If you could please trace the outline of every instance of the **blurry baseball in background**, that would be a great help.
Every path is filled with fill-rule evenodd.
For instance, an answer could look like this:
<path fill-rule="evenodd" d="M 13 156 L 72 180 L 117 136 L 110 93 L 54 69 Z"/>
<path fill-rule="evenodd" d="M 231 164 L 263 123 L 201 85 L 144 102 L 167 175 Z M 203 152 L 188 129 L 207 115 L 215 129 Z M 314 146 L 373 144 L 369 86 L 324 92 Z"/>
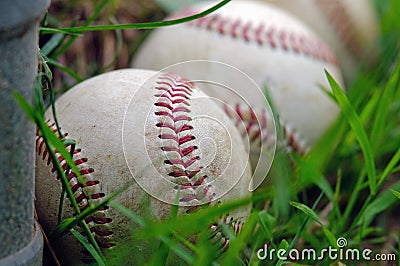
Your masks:
<path fill-rule="evenodd" d="M 136 67 L 159 70 L 174 64 L 189 60 L 204 60 L 217 61 L 239 69 L 249 76 L 266 94 L 270 96 L 283 125 L 287 142 L 295 150 L 303 152 L 316 143 L 337 118 L 340 109 L 320 87 L 321 85 L 329 89 L 328 82 L 324 72 L 325 68 L 343 86 L 343 82 L 339 63 L 330 47 L 307 26 L 288 12 L 265 2 L 234 0 L 213 13 L 191 22 L 163 28 L 155 29 L 144 42 L 133 58 L 132 66 Z M 263 117 L 265 99 L 235 76 L 221 71 L 212 64 L 188 64 L 175 72 L 193 79 L 199 77 L 229 85 L 243 101 L 238 101 L 238 97 L 230 97 L 225 89 L 203 89 L 207 94 L 221 100 L 224 106 L 229 106 L 240 115 L 246 113 L 251 117 L 253 112 Z M 171 15 L 166 19 L 174 19 L 200 13 L 218 2 L 203 3 L 188 7 Z M 261 129 L 262 123 L 257 123 Z M 248 102 L 248 106 L 242 104 Z"/>
<path fill-rule="evenodd" d="M 298 1 L 288 0 L 262 0 L 270 2 L 292 13 L 312 28 L 325 42 L 329 44 L 337 55 L 345 78 L 347 82 L 351 83 L 356 75 L 358 67 L 363 64 L 370 64 L 377 60 L 378 54 L 379 23 L 373 1 L 369 0 L 302 0 Z"/>

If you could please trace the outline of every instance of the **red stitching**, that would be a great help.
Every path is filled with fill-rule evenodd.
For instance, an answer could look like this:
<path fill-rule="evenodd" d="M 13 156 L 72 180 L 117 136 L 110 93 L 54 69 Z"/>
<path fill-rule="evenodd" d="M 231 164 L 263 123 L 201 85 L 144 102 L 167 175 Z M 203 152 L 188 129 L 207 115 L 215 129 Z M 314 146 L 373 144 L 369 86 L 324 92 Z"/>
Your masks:
<path fill-rule="evenodd" d="M 192 140 L 196 137 L 189 135 L 179 138 L 177 137 L 176 133 L 174 134 L 170 134 L 166 133 L 164 134 L 160 134 L 158 137 L 161 139 L 168 139 L 173 140 L 179 145 L 183 144 Z M 159 116 L 163 116 L 165 114 L 162 112 L 156 112 Z M 167 116 L 166 114 L 165 116 Z M 162 149 L 164 149 L 163 147 Z"/>
<path fill-rule="evenodd" d="M 299 41 L 297 37 L 296 39 L 296 35 L 292 32 L 290 35 L 290 43 L 292 43 L 292 48 L 295 53 L 300 53 L 301 48 L 300 50 Z"/>
<path fill-rule="evenodd" d="M 220 14 L 214 14 L 186 23 L 186 25 L 192 26 L 219 33 L 221 35 L 229 35 L 233 38 L 240 38 L 246 42 L 254 42 L 260 45 L 267 45 L 273 49 L 279 47 L 283 50 L 305 55 L 316 59 L 328 62 L 335 65 L 338 65 L 338 61 L 334 54 L 326 44 L 319 40 L 312 37 L 306 37 L 295 32 L 280 29 L 278 30 L 272 25 L 267 27 L 262 23 L 255 25 L 248 21 L 246 22 L 239 19 L 233 19 L 228 17 L 224 17 Z M 181 13 L 186 15 L 195 13 L 195 10 L 186 9 Z M 178 13 L 175 17 L 180 17 Z"/>
<path fill-rule="evenodd" d="M 225 29 L 226 19 L 221 19 L 218 23 L 217 30 L 218 28 L 218 32 L 222 35 L 225 34 Z"/>
<path fill-rule="evenodd" d="M 208 21 L 207 22 L 205 27 L 208 29 L 211 29 L 212 28 L 214 23 L 217 22 L 218 22 L 218 20 L 217 16 L 214 16 L 213 18 Z"/>
<path fill-rule="evenodd" d="M 287 32 L 283 31 L 279 33 L 279 39 L 281 46 L 283 50 L 289 50 L 289 44 L 287 42 Z"/>
<path fill-rule="evenodd" d="M 230 33 L 233 38 L 234 38 L 238 37 L 239 33 L 237 32 L 240 25 L 241 24 L 240 19 L 238 19 L 234 21 L 230 29 Z M 229 20 L 225 20 L 225 23 L 229 23 Z"/>
<path fill-rule="evenodd" d="M 168 103 L 164 102 L 158 102 L 154 104 L 157 106 L 165 107 L 171 110 L 173 112 L 171 113 L 180 112 L 185 112 L 189 113 L 190 111 L 189 109 L 183 106 L 173 107 Z"/>
<path fill-rule="evenodd" d="M 175 92 L 175 91 L 179 91 L 183 92 L 189 96 L 191 96 L 192 89 L 194 85 L 193 84 L 193 83 L 186 79 L 182 78 L 178 78 L 178 76 L 174 75 L 171 74 L 170 76 L 166 75 L 163 78 L 166 80 L 159 80 L 156 84 L 162 85 L 166 85 Z"/>
<path fill-rule="evenodd" d="M 183 99 L 173 99 L 167 95 L 165 94 L 156 94 L 153 96 L 158 97 L 164 98 L 168 100 L 169 100 L 170 103 L 174 104 L 181 103 L 185 105 L 190 106 L 190 104 L 186 101 Z"/>
<path fill-rule="evenodd" d="M 93 188 L 100 187 L 100 183 L 98 180 L 94 180 L 89 176 L 94 172 L 94 168 L 85 167 L 88 160 L 89 159 L 81 157 L 81 149 L 76 149 L 74 152 L 74 161 L 77 166 L 81 165 L 83 169 L 80 170 L 80 173 L 86 182 L 86 186 L 79 182 L 75 174 L 71 171 L 68 175 L 68 181 L 79 207 L 81 211 L 85 210 L 89 205 L 89 196 L 85 195 L 89 192 L 84 189 L 89 187 Z M 97 225 L 103 225 L 111 222 L 112 218 L 102 218 L 100 219 L 95 217 L 97 212 L 92 215 L 87 217 L 86 220 L 90 229 L 95 235 L 95 239 L 99 246 L 106 248 L 114 246 L 114 244 L 109 242 L 108 238 L 104 238 L 113 235 L 112 231 L 101 229 L 104 227 L 97 227 Z M 37 130 L 36 139 L 36 150 L 38 156 L 42 156 L 42 160 L 47 160 L 46 164 L 50 166 L 51 159 L 45 145 L 43 137 L 39 134 L 39 130 Z M 67 164 L 63 156 L 55 149 L 55 153 L 64 171 L 67 169 Z M 97 200 L 105 197 L 105 193 L 98 192 L 90 195 L 93 200 Z M 48 121 L 47 124 L 55 134 L 58 132 L 57 128 L 54 123 L 51 125 Z M 54 166 L 50 171 L 55 172 Z M 103 210 L 108 209 L 106 206 Z"/>
<path fill-rule="evenodd" d="M 171 113 L 167 111 L 159 111 L 154 113 L 156 114 L 154 115 L 160 116 L 164 116 L 168 117 L 174 121 L 172 122 L 185 121 L 183 120 L 190 121 L 190 117 L 186 116 L 187 115 L 174 116 L 173 113 Z"/>
<path fill-rule="evenodd" d="M 250 108 L 245 108 L 236 103 L 233 110 L 229 106 L 225 104 L 223 108 L 225 112 L 234 122 L 236 127 L 240 127 L 241 123 L 243 123 L 245 127 L 247 135 L 248 134 L 251 142 L 261 142 L 261 132 L 263 135 L 265 141 L 268 136 L 267 127 L 267 117 L 266 113 L 262 112 L 260 117 L 261 121 L 258 121 L 255 112 Z"/>
<path fill-rule="evenodd" d="M 183 157 L 189 154 L 195 150 L 196 148 L 197 150 L 197 146 L 190 146 L 186 148 L 181 149 L 178 147 L 172 146 L 174 147 L 169 146 L 168 146 L 161 147 L 161 150 L 164 151 L 174 151 L 178 153 L 181 157 Z"/>
<path fill-rule="evenodd" d="M 209 227 L 212 232 L 210 239 L 214 239 L 215 243 L 219 240 L 223 242 L 216 245 L 219 245 L 219 249 L 223 251 L 224 252 L 228 250 L 229 246 L 230 239 L 223 234 L 221 234 L 221 232 L 220 223 L 223 224 L 230 226 L 230 227 L 237 236 L 241 231 L 243 227 L 244 223 L 244 222 L 239 219 L 238 220 L 234 220 L 232 216 L 227 216 L 222 218 L 222 220 L 218 223 L 213 224 Z"/>
<path fill-rule="evenodd" d="M 251 23 L 249 22 L 247 23 L 243 26 L 242 35 L 245 41 L 249 42 L 250 41 L 250 37 L 249 33 L 250 34 L 249 32 L 251 31 Z"/>
<path fill-rule="evenodd" d="M 292 150 L 297 153 L 300 154 L 306 154 L 308 150 L 308 148 L 306 144 L 302 139 L 300 135 L 296 131 L 286 124 L 282 122 L 280 122 L 282 126 L 285 140 L 284 144 L 287 149 Z"/>
<path fill-rule="evenodd" d="M 268 123 L 269 118 L 266 112 L 261 112 L 260 117 L 261 121 L 258 121 L 255 113 L 251 108 L 242 106 L 238 104 L 235 105 L 233 109 L 225 103 L 223 109 L 228 116 L 232 119 L 236 127 L 240 127 L 241 122 L 245 127 L 246 133 L 241 133 L 249 135 L 249 140 L 254 143 L 259 143 L 263 142 L 268 143 L 268 140 L 271 136 L 267 129 Z M 286 149 L 292 150 L 299 154 L 305 154 L 308 149 L 305 143 L 296 131 L 290 127 L 285 123 L 281 122 L 283 130 L 285 141 L 284 145 Z M 263 136 L 263 139 L 260 137 Z"/>
<path fill-rule="evenodd" d="M 201 167 L 197 167 L 193 170 L 189 170 L 190 167 L 194 167 L 200 158 L 192 154 L 198 148 L 191 142 L 196 139 L 191 133 L 193 127 L 187 123 L 191 121 L 189 108 L 192 90 L 194 85 L 188 80 L 176 75 L 169 73 L 160 75 L 155 90 L 164 92 L 161 94 L 154 94 L 157 99 L 155 105 L 157 108 L 155 114 L 164 120 L 157 123 L 157 127 L 168 129 L 170 132 L 162 132 L 158 137 L 164 140 L 173 140 L 177 145 L 165 145 L 159 148 L 164 152 L 177 154 L 179 158 L 171 158 L 163 162 L 167 165 L 174 166 L 168 176 L 175 177 L 175 182 L 179 185 L 175 188 L 188 192 L 180 198 L 180 202 L 186 202 L 195 201 L 199 203 L 210 203 L 215 195 L 211 191 L 209 186 L 204 186 L 207 176 L 201 174 Z M 214 27 L 214 23 L 218 21 L 215 17 L 214 20 L 208 20 L 206 21 L 200 20 L 196 23 L 202 24 L 206 22 L 205 27 Z M 185 135 L 179 134 L 185 131 Z"/>
<path fill-rule="evenodd" d="M 180 165 L 184 167 L 185 169 L 189 167 L 198 160 L 201 159 L 197 156 L 195 157 L 188 158 L 186 161 L 184 161 L 181 159 L 175 159 L 165 160 L 164 163 L 170 165 Z"/>
<path fill-rule="evenodd" d="M 267 41 L 270 47 L 272 48 L 276 48 L 277 46 L 276 42 L 274 38 L 275 32 L 276 30 L 272 25 L 270 29 L 267 29 L 269 30 L 265 33 L 266 35 Z"/>
<path fill-rule="evenodd" d="M 183 93 L 175 93 L 169 92 L 171 91 L 167 88 L 163 87 L 156 87 L 157 90 L 159 90 L 167 92 L 171 98 L 180 97 L 184 97 L 185 99 L 189 99 L 189 97 Z M 158 94 L 155 96 L 159 97 Z M 180 100 L 183 101 L 183 99 Z M 168 97 L 167 95 L 166 97 Z"/>
<path fill-rule="evenodd" d="M 262 34 L 264 31 L 265 26 L 262 24 L 261 24 L 256 28 L 255 33 L 255 37 L 256 41 L 259 45 L 263 45 L 263 41 Z"/>
<path fill-rule="evenodd" d="M 177 134 L 184 131 L 193 129 L 193 127 L 189 125 L 185 124 L 181 126 L 177 127 L 174 125 L 170 123 L 166 122 L 160 122 L 156 124 L 157 127 L 161 127 L 168 128 L 172 130 Z"/>
<path fill-rule="evenodd" d="M 321 9 L 323 14 L 325 14 L 329 21 L 332 25 L 336 31 L 339 36 L 351 52 L 357 57 L 361 57 L 361 43 L 359 43 L 356 37 L 357 35 L 353 26 L 352 25 L 351 19 L 348 13 L 345 8 L 340 1 L 320 0 L 321 1 L 316 1 L 316 5 Z"/>

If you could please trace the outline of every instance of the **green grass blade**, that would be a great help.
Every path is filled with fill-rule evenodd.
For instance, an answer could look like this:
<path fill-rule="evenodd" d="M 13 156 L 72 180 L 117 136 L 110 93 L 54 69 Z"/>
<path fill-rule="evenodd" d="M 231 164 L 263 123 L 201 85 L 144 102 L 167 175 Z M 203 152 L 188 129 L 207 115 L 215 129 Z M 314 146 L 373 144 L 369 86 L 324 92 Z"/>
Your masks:
<path fill-rule="evenodd" d="M 210 239 L 210 233 L 207 231 L 201 230 L 198 235 L 196 243 L 197 251 L 195 254 L 195 260 L 193 264 L 190 264 L 194 266 L 212 265 L 214 261 L 216 261 L 218 257 L 219 254 L 218 249 L 218 240 Z"/>
<path fill-rule="evenodd" d="M 380 175 L 378 183 L 378 188 L 383 184 L 386 179 L 390 174 L 395 172 L 395 168 L 398 164 L 400 160 L 400 147 L 393 156 L 385 168 L 382 174 Z"/>
<path fill-rule="evenodd" d="M 290 160 L 289 155 L 285 152 L 281 150 L 277 150 L 274 157 L 274 161 L 268 174 L 272 179 L 274 194 L 273 205 L 271 205 L 281 219 L 285 219 L 289 216 L 290 210 L 290 206 L 288 203 L 295 193 L 293 185 L 290 185 L 292 180 L 293 170 L 290 164 Z"/>
<path fill-rule="evenodd" d="M 228 251 L 225 253 L 221 262 L 221 265 L 238 265 L 239 262 L 240 264 L 239 255 L 240 253 L 246 245 L 247 241 L 245 240 L 250 238 L 257 224 L 258 216 L 256 212 L 252 212 L 254 213 L 251 213 L 242 230 L 236 237 L 236 238 L 230 241 Z"/>
<path fill-rule="evenodd" d="M 66 36 L 62 33 L 58 33 L 51 37 L 51 38 L 41 49 L 41 53 L 42 51 L 43 55 L 47 56 L 61 44 L 64 39 L 64 36 Z"/>
<path fill-rule="evenodd" d="M 70 231 L 74 236 L 84 247 L 93 257 L 95 259 L 99 266 L 106 266 L 107 264 L 107 263 L 103 255 L 96 250 L 87 240 L 82 234 L 77 231 L 73 229 L 70 230 Z"/>
<path fill-rule="evenodd" d="M 295 247 L 296 244 L 302 233 L 305 229 L 308 222 L 310 218 L 311 217 L 307 216 L 302 223 L 296 233 L 289 246 L 286 250 L 290 250 Z M 323 193 L 320 193 L 319 197 L 317 199 L 313 205 L 312 208 L 314 210 L 319 203 L 323 196 Z M 282 265 L 283 263 L 282 259 L 281 261 L 280 259 L 277 264 L 278 265 Z"/>
<path fill-rule="evenodd" d="M 35 122 L 36 115 L 34 110 L 31 106 L 24 98 L 20 93 L 16 92 L 14 92 L 14 97 L 22 110 L 23 110 L 28 117 L 31 121 Z"/>
<path fill-rule="evenodd" d="M 177 242 L 170 238 L 164 237 L 160 237 L 160 240 L 172 251 L 190 265 L 193 265 L 195 260 L 194 261 L 194 257 L 183 247 L 177 243 Z"/>
<path fill-rule="evenodd" d="M 14 92 L 13 94 L 15 98 L 18 103 L 28 116 L 38 127 L 43 136 L 44 141 L 50 157 L 53 162 L 57 172 L 59 176 L 65 190 L 70 200 L 71 204 L 73 208 L 76 213 L 80 214 L 80 209 L 77 203 L 71 188 L 69 185 L 66 174 L 62 168 L 59 161 L 58 161 L 54 151 L 56 149 L 64 158 L 67 162 L 68 166 L 72 169 L 80 181 L 84 183 L 79 170 L 75 164 L 70 154 L 66 149 L 63 143 L 48 126 L 43 120 L 43 117 L 40 110 L 36 110 L 25 100 L 21 94 Z M 86 234 L 90 242 L 100 253 L 100 249 L 83 218 L 79 222 L 81 223 Z M 89 202 L 90 205 L 88 209 L 92 206 L 90 199 Z M 67 231 L 62 231 L 61 234 L 66 232 Z"/>
<path fill-rule="evenodd" d="M 45 138 L 49 141 L 53 148 L 53 150 L 57 150 L 66 161 L 68 165 L 78 177 L 82 180 L 79 169 L 78 169 L 73 160 L 71 156 L 69 151 L 67 151 L 62 140 L 61 141 L 44 121 L 39 121 L 39 126 L 40 130 L 42 133 L 44 138 Z"/>
<path fill-rule="evenodd" d="M 95 20 L 101 13 L 106 6 L 111 0 L 103 0 L 95 9 L 95 10 L 91 16 L 87 19 L 85 21 L 83 25 L 83 26 L 87 26 Z M 71 38 L 62 46 L 54 53 L 53 58 L 57 58 L 61 55 L 64 54 L 67 49 L 75 42 L 76 38 L 80 36 L 80 34 L 72 34 Z M 63 36 L 65 40 L 65 34 L 63 33 L 68 33 L 66 32 L 61 31 L 59 32 L 63 34 Z M 72 21 L 72 25 L 74 25 L 76 21 Z"/>
<path fill-rule="evenodd" d="M 379 141 L 385 136 L 384 132 L 386 128 L 385 125 L 386 125 L 391 106 L 391 102 L 392 102 L 395 96 L 396 91 L 398 87 L 399 79 L 399 75 L 400 67 L 397 67 L 390 79 L 387 85 L 383 90 L 376 109 L 375 111 L 376 113 L 373 125 L 371 132 L 371 137 L 370 137 L 372 145 L 374 149 L 378 148 Z"/>
<path fill-rule="evenodd" d="M 321 226 L 324 233 L 327 238 L 327 239 L 332 246 L 336 246 L 336 239 L 332 232 L 324 225 L 316 213 L 309 207 L 303 204 L 296 202 L 290 202 L 290 204 L 294 207 L 298 209 L 304 213 L 310 218 L 316 222 Z"/>
<path fill-rule="evenodd" d="M 142 23 L 126 24 L 112 25 L 102 25 L 86 26 L 76 27 L 60 28 L 56 29 L 52 28 L 42 27 L 40 29 L 41 34 L 59 33 L 76 34 L 82 33 L 90 31 L 114 30 L 131 29 L 150 29 L 169 26 L 187 22 L 193 20 L 200 18 L 209 14 L 213 12 L 231 1 L 232 0 L 225 0 L 220 2 L 212 7 L 200 13 L 183 18 L 165 21 L 154 22 Z"/>
<path fill-rule="evenodd" d="M 361 111 L 359 117 L 363 125 L 367 125 L 371 121 L 371 117 L 373 117 L 379 101 L 379 93 L 380 92 L 376 91 L 370 96 L 370 98 Z M 343 154 L 349 154 L 351 155 L 353 151 L 354 145 L 357 141 L 357 137 L 354 131 L 348 131 L 343 141 L 344 142 L 341 148 L 340 152 Z M 355 110 L 354 104 L 353 101 L 352 104 Z M 347 125 L 346 120 L 345 123 Z"/>
<path fill-rule="evenodd" d="M 106 199 L 95 205 L 92 205 L 85 209 L 84 211 L 80 212 L 73 217 L 72 218 L 64 219 L 61 224 L 58 225 L 53 231 L 50 236 L 52 238 L 58 238 L 64 235 L 69 230 L 73 228 L 82 222 L 89 216 L 93 214 L 100 209 L 109 204 L 109 201 Z"/>
<path fill-rule="evenodd" d="M 377 183 L 376 185 L 377 178 L 373 152 L 365 130 L 362 124 L 360 119 L 343 91 L 337 83 L 329 73 L 325 71 L 327 77 L 334 94 L 341 109 L 352 129 L 356 135 L 358 141 L 362 150 L 364 156 L 366 171 L 367 169 L 369 188 L 371 193 L 373 196 L 376 192 Z"/>
<path fill-rule="evenodd" d="M 396 203 L 396 202 L 392 196 L 389 191 L 385 191 L 378 197 L 374 201 L 374 195 L 369 195 L 363 204 L 361 209 L 354 220 L 352 228 L 356 225 L 360 225 L 362 223 L 368 225 L 377 214 L 383 211 L 391 206 Z M 400 160 L 400 149 L 398 149 L 389 162 L 380 176 L 379 181 L 377 186 L 378 190 L 383 184 L 387 177 L 398 170 L 396 166 Z"/>
<path fill-rule="evenodd" d="M 391 190 L 387 190 L 383 192 L 374 200 L 365 207 L 365 211 L 359 213 L 359 218 L 355 220 L 356 225 L 362 225 L 362 224 L 366 226 L 370 224 L 375 217 L 380 213 L 381 213 L 388 209 L 393 205 L 398 203 L 398 199 L 393 195 L 392 190 L 400 191 L 400 182 L 397 182 L 395 185 L 391 186 Z"/>
<path fill-rule="evenodd" d="M 114 201 L 110 201 L 109 206 L 114 208 L 116 209 L 128 217 L 133 221 L 140 225 L 142 227 L 146 225 L 146 223 L 143 219 L 133 212 L 120 204 Z"/>
<path fill-rule="evenodd" d="M 49 66 L 48 65 L 48 57 L 42 53 L 42 50 L 38 49 L 39 62 L 38 66 L 39 72 L 38 76 L 44 79 L 47 79 L 48 83 L 46 85 L 52 84 L 51 83 L 51 81 L 53 77 L 52 75 L 53 75 Z M 42 89 L 42 85 L 44 85 L 41 80 L 40 83 L 40 89 Z"/>
<path fill-rule="evenodd" d="M 45 109 L 43 100 L 42 87 L 42 80 L 41 80 L 44 75 L 43 73 L 39 73 L 37 77 L 37 81 L 35 86 L 34 89 L 34 104 L 33 106 L 36 111 L 39 117 L 40 116 L 42 118 L 44 117 Z"/>
<path fill-rule="evenodd" d="M 296 208 L 303 212 L 304 213 L 313 220 L 322 226 L 324 225 L 318 216 L 312 209 L 305 205 L 301 203 L 291 201 L 290 204 L 291 205 Z"/>
<path fill-rule="evenodd" d="M 115 192 L 108 196 L 97 204 L 90 204 L 86 209 L 81 212 L 78 210 L 76 215 L 74 218 L 69 220 L 63 224 L 63 227 L 57 227 L 52 234 L 52 237 L 58 237 L 66 232 L 64 230 L 69 230 L 80 223 L 80 222 L 85 220 L 85 218 L 93 214 L 100 209 L 108 205 L 119 195 L 136 181 L 132 179 L 119 188 Z M 127 211 L 122 206 L 115 205 L 119 210 Z M 138 223 L 141 224 L 147 225 L 147 224 L 138 219 Z M 133 213 L 131 218 L 134 218 Z"/>
<path fill-rule="evenodd" d="M 194 261 L 193 257 L 187 250 L 182 247 L 175 241 L 169 236 L 172 235 L 168 233 L 169 237 L 164 236 L 160 236 L 159 238 L 162 242 L 161 247 L 159 248 L 163 249 L 166 248 L 169 250 L 171 250 L 176 254 L 183 259 L 188 263 L 193 263 Z M 134 213 L 130 210 L 125 207 L 114 201 L 110 201 L 108 206 L 115 208 L 136 223 L 140 225 L 140 227 L 143 227 L 147 225 L 147 222 L 136 214 Z M 153 262 L 155 263 L 161 259 L 159 258 L 157 253 L 155 257 Z M 160 254 L 160 256 L 162 255 L 164 254 Z"/>
<path fill-rule="evenodd" d="M 327 130 L 319 141 L 315 144 L 307 155 L 307 157 L 314 166 L 321 171 L 329 165 L 331 160 L 335 153 L 336 149 L 342 141 L 344 135 L 348 126 L 347 125 L 343 116 L 341 115 L 338 119 L 335 124 L 334 124 Z"/>
<path fill-rule="evenodd" d="M 334 193 L 329 183 L 319 170 L 319 166 L 314 164 L 315 160 L 311 160 L 311 162 L 304 158 L 293 153 L 293 158 L 297 165 L 299 169 L 299 180 L 307 185 L 312 183 L 318 186 L 333 203 L 334 201 Z"/>
<path fill-rule="evenodd" d="M 62 141 L 58 138 L 45 122 L 41 120 L 41 115 L 37 113 L 23 97 L 20 93 L 15 92 L 14 95 L 15 99 L 30 119 L 38 125 L 44 137 L 48 140 L 60 154 L 64 157 L 68 164 L 77 175 L 78 176 L 80 175 L 80 171 L 76 166 L 68 151 L 66 150 L 64 145 Z"/>
<path fill-rule="evenodd" d="M 179 231 L 183 235 L 187 234 L 191 232 L 195 231 L 200 228 L 205 224 L 210 224 L 216 220 L 223 215 L 241 206 L 251 203 L 251 198 L 244 198 L 227 203 L 221 204 L 217 206 L 210 206 L 184 216 L 180 216 L 179 219 L 170 219 L 161 223 L 162 222 L 152 222 L 147 225 L 138 233 L 138 237 L 151 238 L 162 236 L 174 231 Z"/>
<path fill-rule="evenodd" d="M 394 195 L 399 199 L 400 199 L 400 192 L 397 191 L 392 189 L 391 191 L 393 194 Z"/>
<path fill-rule="evenodd" d="M 271 243 L 273 242 L 273 228 L 272 226 L 275 222 L 275 218 L 267 213 L 266 211 L 260 211 L 258 214 L 258 219 L 261 231 L 264 233 L 266 239 Z"/>
<path fill-rule="evenodd" d="M 84 81 L 83 80 L 83 78 L 78 75 L 75 71 L 63 65 L 57 61 L 50 58 L 47 59 L 48 64 L 52 65 L 58 68 L 66 73 L 76 80 L 78 82 Z"/>
<path fill-rule="evenodd" d="M 288 243 L 286 239 L 283 239 L 279 245 L 277 249 L 278 250 L 285 250 L 287 255 L 287 252 L 291 249 L 291 247 L 289 243 Z M 280 259 L 277 263 L 276 265 L 278 266 L 283 265 L 288 263 L 284 260 L 282 260 Z M 286 255 L 282 256 L 285 257 Z M 270 259 L 272 259 L 271 257 Z"/>

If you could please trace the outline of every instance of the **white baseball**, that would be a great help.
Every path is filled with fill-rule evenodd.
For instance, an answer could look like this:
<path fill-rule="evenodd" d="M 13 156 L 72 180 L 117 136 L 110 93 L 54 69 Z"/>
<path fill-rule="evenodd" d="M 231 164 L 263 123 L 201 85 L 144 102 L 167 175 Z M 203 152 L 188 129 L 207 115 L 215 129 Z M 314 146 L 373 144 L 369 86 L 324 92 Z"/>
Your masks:
<path fill-rule="evenodd" d="M 82 82 L 61 96 L 56 102 L 57 112 L 63 133 L 68 133 L 68 138 L 76 139 L 78 150 L 73 157 L 86 183 L 86 187 L 78 181 L 75 175 L 70 174 L 69 182 L 81 210 L 87 208 L 89 194 L 95 203 L 110 195 L 129 182 L 133 182 L 131 186 L 118 197 L 116 201 L 141 216 L 150 215 L 156 219 L 168 218 L 171 206 L 175 201 L 179 190 L 179 210 L 180 214 L 204 204 L 227 201 L 251 195 L 248 189 L 251 175 L 244 144 L 239 133 L 230 120 L 218 106 L 186 79 L 176 75 L 143 70 L 127 69 L 107 73 Z M 62 186 L 55 173 L 46 151 L 42 136 L 37 136 L 36 186 L 36 207 L 39 219 L 47 233 L 56 227 L 58 211 Z M 117 248 L 123 244 L 129 243 L 132 221 L 111 207 L 99 211 L 86 219 L 98 244 L 105 250 Z M 74 237 L 68 235 L 58 240 L 53 246 L 64 264 L 78 264 L 84 257 L 81 253 L 82 248 Z M 250 205 L 230 213 L 228 220 L 233 220 L 233 228 L 237 232 L 250 211 Z M 65 198 L 62 213 L 62 219 L 74 216 L 69 200 Z M 142 248 L 141 252 L 148 255 L 155 251 Z M 63 167 L 66 163 L 61 155 L 56 153 Z M 46 117 L 53 121 L 51 110 L 47 110 Z"/>
<path fill-rule="evenodd" d="M 132 61 L 132 66 L 151 69 L 161 69 L 170 65 L 189 60 L 213 60 L 228 64 L 239 69 L 250 76 L 262 89 L 268 87 L 270 95 L 280 117 L 283 121 L 287 139 L 294 148 L 303 151 L 315 144 L 338 116 L 339 110 L 336 104 L 319 88 L 320 84 L 330 89 L 323 69 L 328 70 L 339 83 L 343 84 L 338 62 L 330 48 L 311 30 L 301 22 L 286 12 L 270 4 L 254 1 L 244 1 L 236 0 L 227 4 L 212 14 L 188 23 L 154 30 L 138 51 Z M 240 113 L 263 112 L 258 109 L 265 106 L 265 99 L 251 90 L 236 77 L 203 65 L 191 67 L 190 63 L 177 72 L 195 80 L 200 73 L 211 81 L 218 80 L 224 84 L 232 84 L 234 90 L 249 102 L 253 110 L 248 110 L 240 104 Z M 182 17 L 201 12 L 215 4 L 208 2 L 186 8 L 179 12 L 170 16 L 171 19 Z M 208 90 L 209 95 L 220 99 L 230 106 L 235 106 L 239 103 L 223 90 Z"/>
<path fill-rule="evenodd" d="M 373 6 L 372 0 L 304 0 L 300 1 L 286 0 L 266 0 L 289 11 L 306 23 L 317 32 L 322 39 L 330 45 L 337 55 L 343 69 L 344 76 L 347 81 L 351 82 L 356 74 L 357 68 L 361 63 L 370 63 L 377 59 L 378 51 L 378 40 L 379 32 L 377 16 L 376 12 Z"/>

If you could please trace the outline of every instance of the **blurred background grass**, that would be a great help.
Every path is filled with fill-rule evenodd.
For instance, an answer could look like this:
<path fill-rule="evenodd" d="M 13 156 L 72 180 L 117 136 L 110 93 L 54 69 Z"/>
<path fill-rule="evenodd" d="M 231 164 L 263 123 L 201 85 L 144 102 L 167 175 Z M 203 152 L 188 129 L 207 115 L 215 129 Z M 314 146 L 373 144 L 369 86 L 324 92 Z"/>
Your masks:
<path fill-rule="evenodd" d="M 85 79 L 94 75 L 102 73 L 106 71 L 128 67 L 132 55 L 145 36 L 148 31 L 143 31 L 129 29 L 121 31 L 109 31 L 87 32 L 75 40 L 68 49 L 64 52 L 57 48 L 47 55 L 50 58 L 56 59 L 61 64 L 68 67 L 81 78 Z M 102 2 L 108 2 L 91 25 L 106 25 L 157 21 L 162 20 L 166 13 L 153 1 L 143 1 L 111 0 Z M 100 1 L 75 0 L 71 1 L 53 0 L 48 11 L 47 24 L 48 27 L 68 27 L 72 25 L 76 26 L 84 25 L 87 19 L 91 17 L 99 6 Z M 55 89 L 64 89 L 76 83 L 76 80 L 63 72 L 53 68 L 54 81 Z M 52 35 L 43 35 L 40 40 L 41 46 L 47 43 Z"/>

